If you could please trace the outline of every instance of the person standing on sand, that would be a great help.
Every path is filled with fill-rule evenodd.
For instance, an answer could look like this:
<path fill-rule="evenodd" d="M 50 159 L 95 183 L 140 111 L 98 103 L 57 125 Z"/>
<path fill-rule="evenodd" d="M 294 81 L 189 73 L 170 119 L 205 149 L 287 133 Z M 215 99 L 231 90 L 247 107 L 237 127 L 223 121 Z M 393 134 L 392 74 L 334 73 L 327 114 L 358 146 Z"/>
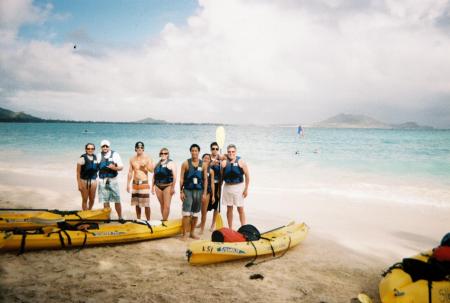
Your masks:
<path fill-rule="evenodd" d="M 141 208 L 144 207 L 146 219 L 150 221 L 150 216 L 151 212 L 150 207 L 150 187 L 148 177 L 148 172 L 153 172 L 153 163 L 150 157 L 147 156 L 144 152 L 144 142 L 138 141 L 135 145 L 135 149 L 136 155 L 129 159 L 129 170 L 127 180 L 127 192 L 130 193 L 130 184 L 132 181 L 131 205 L 135 206 L 137 219 L 141 219 Z"/>
<path fill-rule="evenodd" d="M 99 173 L 98 192 L 99 202 L 103 204 L 105 208 L 110 208 L 110 202 L 115 203 L 115 208 L 119 219 L 122 219 L 122 213 L 120 197 L 119 184 L 117 178 L 119 170 L 120 172 L 123 168 L 123 164 L 119 154 L 117 152 L 110 150 L 110 142 L 107 140 L 101 140 L 101 153 L 97 154 L 97 159 L 100 159 L 99 166 Z"/>
<path fill-rule="evenodd" d="M 199 158 L 200 147 L 196 144 L 192 144 L 190 147 L 191 158 L 182 163 L 180 175 L 180 198 L 183 203 L 182 207 L 183 223 L 183 239 L 186 240 L 189 232 L 191 238 L 198 239 L 199 237 L 195 235 L 195 229 L 202 203 L 202 196 L 206 198 L 207 186 L 207 171 L 208 167 Z"/>
<path fill-rule="evenodd" d="M 152 194 L 156 194 L 161 206 L 162 221 L 166 221 L 168 219 L 170 211 L 171 199 L 175 192 L 175 188 L 176 178 L 177 174 L 176 165 L 169 157 L 169 150 L 166 148 L 162 148 L 159 153 L 160 161 L 155 165 L 152 186 Z"/>
<path fill-rule="evenodd" d="M 82 210 L 91 210 L 94 204 L 97 186 L 98 164 L 96 155 L 94 154 L 95 150 L 95 145 L 92 143 L 87 143 L 85 147 L 85 154 L 81 155 L 77 163 L 77 173 L 76 173 L 78 188 L 81 194 L 82 198 Z M 89 199 L 89 205 L 87 204 Z"/>
<path fill-rule="evenodd" d="M 217 142 L 213 142 L 210 146 L 211 154 L 211 159 L 210 166 L 214 173 L 214 196 L 212 194 L 208 205 L 207 210 L 208 211 L 214 210 L 211 227 L 210 226 L 210 231 L 214 231 L 216 216 L 219 210 L 222 186 L 221 187 L 222 182 L 221 169 L 221 160 L 225 160 L 225 157 L 219 153 L 219 146 Z"/>
<path fill-rule="evenodd" d="M 200 230 L 200 234 L 203 234 L 206 221 L 207 214 L 207 210 L 210 203 L 210 201 L 215 202 L 215 193 L 214 174 L 214 170 L 210 167 L 211 159 L 211 155 L 209 154 L 204 154 L 202 157 L 202 161 L 206 164 L 207 170 L 207 190 L 206 195 L 203 195 L 202 200 L 201 217 Z"/>
<path fill-rule="evenodd" d="M 237 150 L 235 144 L 230 144 L 227 148 L 227 159 L 222 161 L 221 165 L 222 169 L 221 172 L 225 184 L 223 190 L 223 205 L 227 205 L 227 219 L 229 228 L 232 229 L 233 217 L 233 206 L 236 206 L 239 216 L 241 225 L 247 224 L 244 211 L 244 200 L 248 194 L 248 188 L 250 180 L 247 164 L 236 154 Z M 245 186 L 244 183 L 244 175 L 245 177 Z"/>

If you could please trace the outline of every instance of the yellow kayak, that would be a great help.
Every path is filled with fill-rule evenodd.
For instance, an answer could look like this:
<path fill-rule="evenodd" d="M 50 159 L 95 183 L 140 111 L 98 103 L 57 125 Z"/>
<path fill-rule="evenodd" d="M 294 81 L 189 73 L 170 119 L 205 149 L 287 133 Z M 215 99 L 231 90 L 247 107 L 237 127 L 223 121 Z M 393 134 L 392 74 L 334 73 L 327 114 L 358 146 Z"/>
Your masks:
<path fill-rule="evenodd" d="M 216 242 L 200 240 L 190 243 L 187 253 L 189 263 L 193 265 L 199 265 L 216 263 L 258 256 L 273 255 L 278 252 L 285 251 L 297 245 L 305 239 L 308 231 L 307 225 L 303 223 L 296 224 L 292 223 L 288 225 L 260 235 L 265 238 L 257 241 L 241 242 Z"/>
<path fill-rule="evenodd" d="M 55 225 L 59 222 L 62 222 L 66 220 L 74 221 L 75 220 L 106 220 L 110 218 L 111 208 L 104 208 L 106 209 L 79 211 L 70 211 L 48 210 L 41 210 L 25 209 L 27 210 L 3 209 L 0 210 L 0 230 L 7 230 L 18 229 L 31 230 L 51 225 Z"/>
<path fill-rule="evenodd" d="M 161 221 L 148 221 L 135 220 L 122 223 L 118 222 L 105 223 L 83 222 L 79 222 L 68 230 L 67 226 L 63 228 L 55 227 L 46 227 L 36 231 L 36 233 L 29 231 L 6 231 L 0 232 L 0 251 L 6 251 L 15 250 L 21 252 L 26 250 L 45 249 L 54 249 L 111 244 L 134 242 L 174 236 L 182 232 L 181 218 L 177 220 Z"/>
<path fill-rule="evenodd" d="M 450 303 L 450 280 L 438 281 L 433 281 L 429 283 L 427 280 L 418 280 L 414 282 L 409 274 L 405 272 L 401 266 L 398 263 L 390 268 L 385 276 L 381 281 L 379 285 L 379 290 L 380 298 L 382 303 L 408 303 L 429 302 L 429 296 L 431 295 L 431 302 Z M 428 252 L 412 257 L 412 259 L 420 260 L 426 263 L 431 255 L 431 251 Z"/>

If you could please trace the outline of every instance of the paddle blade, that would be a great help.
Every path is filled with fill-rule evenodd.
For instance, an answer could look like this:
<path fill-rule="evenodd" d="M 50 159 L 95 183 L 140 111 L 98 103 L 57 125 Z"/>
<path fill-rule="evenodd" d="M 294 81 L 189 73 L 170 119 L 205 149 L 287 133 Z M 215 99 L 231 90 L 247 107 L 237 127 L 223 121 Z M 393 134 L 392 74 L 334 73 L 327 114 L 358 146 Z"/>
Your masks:
<path fill-rule="evenodd" d="M 59 222 L 64 222 L 65 218 L 60 215 L 51 213 L 49 212 L 44 212 L 42 213 L 37 215 L 30 218 L 30 221 L 35 224 L 48 225 L 54 225 L 58 223 Z"/>
<path fill-rule="evenodd" d="M 223 126 L 218 126 L 216 130 L 216 141 L 218 144 L 220 149 L 222 149 L 224 147 L 225 139 L 225 130 Z"/>
<path fill-rule="evenodd" d="M 359 302 L 364 303 L 372 303 L 372 302 L 371 298 L 367 295 L 363 293 L 360 293 L 357 298 L 358 298 Z"/>
<path fill-rule="evenodd" d="M 222 219 L 221 214 L 220 212 L 217 212 L 215 220 L 215 230 L 221 229 L 223 227 L 223 223 Z"/>

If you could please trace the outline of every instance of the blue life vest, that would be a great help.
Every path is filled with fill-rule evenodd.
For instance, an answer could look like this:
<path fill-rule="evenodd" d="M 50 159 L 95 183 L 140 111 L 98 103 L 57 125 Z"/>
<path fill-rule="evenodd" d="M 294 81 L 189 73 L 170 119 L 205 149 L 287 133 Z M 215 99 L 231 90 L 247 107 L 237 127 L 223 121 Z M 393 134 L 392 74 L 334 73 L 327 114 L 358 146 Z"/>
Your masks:
<path fill-rule="evenodd" d="M 220 164 L 221 162 L 219 159 L 219 163 L 215 165 L 212 165 L 210 166 L 211 168 L 214 172 L 214 179 L 215 183 L 218 183 L 220 179 L 221 173 L 221 168 Z"/>
<path fill-rule="evenodd" d="M 223 176 L 225 183 L 233 183 L 231 184 L 238 183 L 242 183 L 244 180 L 243 175 L 244 177 L 244 172 L 243 170 L 238 164 L 240 157 L 236 157 L 236 161 L 232 163 L 228 160 L 223 172 Z"/>
<path fill-rule="evenodd" d="M 184 177 L 184 188 L 189 190 L 198 189 L 202 190 L 203 188 L 203 175 L 202 164 L 202 160 L 199 160 L 199 163 L 197 167 L 194 167 L 192 163 L 192 159 L 188 159 L 188 163 L 189 167 L 187 171 L 185 172 Z M 195 185 L 194 181 L 195 177 L 197 181 Z"/>
<path fill-rule="evenodd" d="M 99 177 L 100 179 L 109 178 L 113 178 L 117 176 L 118 174 L 118 172 L 107 167 L 111 164 L 114 164 L 113 159 L 113 157 L 114 151 L 111 151 L 111 154 L 109 158 L 105 158 L 103 152 L 101 155 L 101 160 L 99 164 Z"/>
<path fill-rule="evenodd" d="M 168 184 L 173 182 L 173 172 L 167 166 L 167 164 L 173 160 L 169 159 L 168 160 L 165 164 L 161 164 L 161 162 L 159 162 L 155 168 L 154 175 L 156 184 Z"/>
<path fill-rule="evenodd" d="M 80 156 L 80 157 L 84 158 L 85 165 L 81 165 L 80 176 L 80 178 L 84 180 L 95 180 L 97 177 L 97 173 L 99 169 L 97 161 L 96 155 L 93 155 L 93 159 L 91 161 L 86 153 Z"/>

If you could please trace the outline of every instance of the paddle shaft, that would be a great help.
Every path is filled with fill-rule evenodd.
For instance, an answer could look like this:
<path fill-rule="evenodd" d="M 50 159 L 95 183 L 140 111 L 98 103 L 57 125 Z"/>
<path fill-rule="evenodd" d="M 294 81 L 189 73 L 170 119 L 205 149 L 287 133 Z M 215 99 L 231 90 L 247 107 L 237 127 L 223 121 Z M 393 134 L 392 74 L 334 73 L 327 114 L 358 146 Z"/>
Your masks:
<path fill-rule="evenodd" d="M 264 231 L 266 232 L 261 233 L 261 235 L 269 233 L 283 228 L 288 226 L 289 225 L 284 225 L 270 230 L 268 231 Z"/>

